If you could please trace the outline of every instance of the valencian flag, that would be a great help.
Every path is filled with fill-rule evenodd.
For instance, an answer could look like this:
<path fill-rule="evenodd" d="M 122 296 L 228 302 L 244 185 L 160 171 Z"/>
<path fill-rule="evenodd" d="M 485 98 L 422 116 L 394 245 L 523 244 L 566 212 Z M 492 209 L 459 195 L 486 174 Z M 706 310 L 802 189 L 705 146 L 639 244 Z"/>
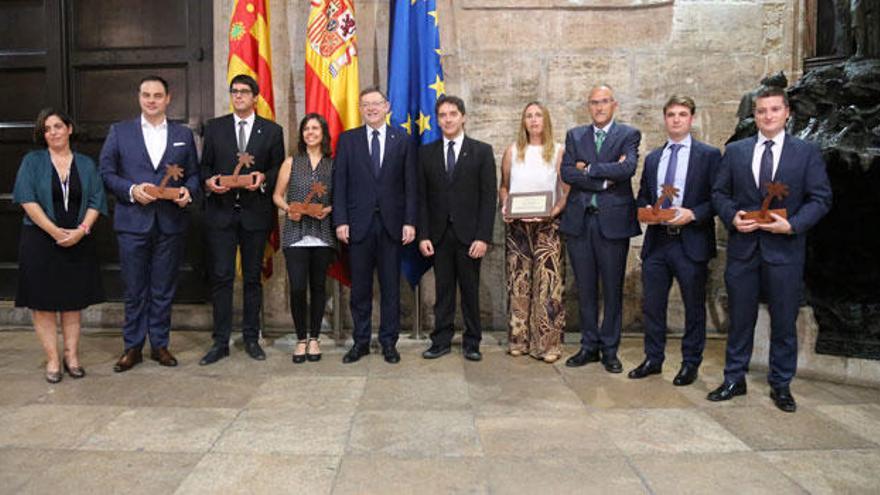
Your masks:
<path fill-rule="evenodd" d="M 390 30 L 388 75 L 388 94 L 391 105 L 390 124 L 404 130 L 422 146 L 440 138 L 442 134 L 436 120 L 435 104 L 440 95 L 445 93 L 445 89 L 440 57 L 440 41 L 436 0 L 395 0 L 392 7 Z M 414 243 L 403 250 L 402 271 L 411 285 L 415 286 L 430 267 L 430 262 L 420 255 Z"/>
<path fill-rule="evenodd" d="M 311 8 L 308 20 L 305 59 L 305 113 L 317 113 L 325 117 L 328 123 L 334 155 L 339 135 L 344 131 L 357 127 L 361 122 L 358 106 L 359 93 L 356 24 L 354 16 L 355 10 L 352 0 L 311 0 Z M 343 247 L 338 261 L 329 268 L 328 275 L 346 285 L 351 286 L 346 252 Z"/>
<path fill-rule="evenodd" d="M 275 115 L 271 62 L 271 54 L 268 0 L 235 0 L 230 23 L 229 38 L 229 55 L 227 77 L 227 84 L 237 75 L 242 74 L 250 75 L 256 80 L 260 89 L 256 104 L 256 113 L 262 117 L 274 121 Z M 265 278 L 271 277 L 273 269 L 272 261 L 274 254 L 280 247 L 280 235 L 276 216 L 275 223 L 264 252 L 262 273 Z"/>

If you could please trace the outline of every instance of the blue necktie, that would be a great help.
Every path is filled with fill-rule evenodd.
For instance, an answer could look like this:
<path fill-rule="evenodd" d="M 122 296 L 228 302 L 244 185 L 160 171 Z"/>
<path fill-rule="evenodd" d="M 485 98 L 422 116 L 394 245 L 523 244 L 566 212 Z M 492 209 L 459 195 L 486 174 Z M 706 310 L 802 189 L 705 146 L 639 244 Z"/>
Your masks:
<path fill-rule="evenodd" d="M 378 177 L 380 173 L 380 154 L 379 131 L 377 130 L 372 130 L 371 149 L 371 157 L 373 168 L 374 176 Z"/>
<path fill-rule="evenodd" d="M 672 144 L 670 147 L 670 155 L 667 167 L 664 181 L 662 185 L 674 185 L 677 168 L 678 152 L 682 145 L 680 144 Z M 669 198 L 665 198 L 661 206 L 663 208 L 667 208 L 671 206 L 671 202 Z"/>
<path fill-rule="evenodd" d="M 450 179 L 452 178 L 454 172 L 456 160 L 454 147 L 455 143 L 453 140 L 448 143 L 448 149 L 446 157 L 446 165 L 447 173 Z"/>
<path fill-rule="evenodd" d="M 759 175 L 759 188 L 763 196 L 766 196 L 767 192 L 767 184 L 772 181 L 773 159 L 773 154 L 771 149 L 774 143 L 773 141 L 769 140 L 764 142 L 765 148 L 761 160 Z"/>

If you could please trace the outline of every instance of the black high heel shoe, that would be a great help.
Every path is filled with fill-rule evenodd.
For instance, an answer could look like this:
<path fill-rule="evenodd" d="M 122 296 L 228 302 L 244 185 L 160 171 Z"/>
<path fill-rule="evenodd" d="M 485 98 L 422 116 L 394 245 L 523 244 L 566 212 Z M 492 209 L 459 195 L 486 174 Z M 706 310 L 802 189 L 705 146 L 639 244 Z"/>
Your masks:
<path fill-rule="evenodd" d="M 63 360 L 63 368 L 66 373 L 71 377 L 75 379 L 80 379 L 85 377 L 86 373 L 83 367 L 79 366 L 75 367 L 69 367 L 65 360 Z"/>
<path fill-rule="evenodd" d="M 297 348 L 301 344 L 305 344 L 306 348 L 303 354 L 297 354 L 296 351 L 296 347 L 292 356 L 292 362 L 296 364 L 300 364 L 305 362 L 307 358 L 308 354 L 307 347 L 307 340 L 299 340 L 296 345 Z"/>
<path fill-rule="evenodd" d="M 321 352 L 315 353 L 310 353 L 308 349 L 308 345 L 307 344 L 306 356 L 309 362 L 316 362 L 321 360 L 322 354 Z M 310 338 L 308 342 L 314 341 L 318 344 L 320 344 L 320 340 L 317 338 Z"/>
<path fill-rule="evenodd" d="M 51 384 L 56 384 L 62 381 L 63 374 L 60 370 L 55 372 L 45 371 L 45 377 L 46 381 Z"/>

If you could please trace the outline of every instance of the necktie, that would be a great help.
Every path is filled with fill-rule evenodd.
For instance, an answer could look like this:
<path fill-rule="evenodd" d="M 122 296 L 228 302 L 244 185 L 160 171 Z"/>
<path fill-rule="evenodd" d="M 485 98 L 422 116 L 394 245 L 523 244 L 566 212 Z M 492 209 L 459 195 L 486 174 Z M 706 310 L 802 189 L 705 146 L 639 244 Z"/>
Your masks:
<path fill-rule="evenodd" d="M 604 142 L 607 132 L 601 129 L 597 129 L 595 133 L 595 141 L 596 149 L 597 153 L 599 153 Z"/>
<path fill-rule="evenodd" d="M 670 157 L 668 162 L 664 181 L 662 185 L 674 185 L 676 173 L 678 156 L 678 152 L 682 145 L 678 144 L 672 144 L 670 147 Z M 668 208 L 671 204 L 670 199 L 666 198 L 663 202 L 661 208 Z"/>
<path fill-rule="evenodd" d="M 448 145 L 448 149 L 446 157 L 446 164 L 447 174 L 451 180 L 455 167 L 456 160 L 454 147 L 455 143 L 454 141 L 450 141 Z"/>
<path fill-rule="evenodd" d="M 374 176 L 378 178 L 380 171 L 380 153 L 379 130 L 372 130 L 371 149 L 371 157 L 373 168 Z"/>
<path fill-rule="evenodd" d="M 245 152 L 247 143 L 246 140 L 246 129 L 247 121 L 241 120 L 243 121 L 239 121 L 238 140 L 238 148 L 239 152 Z"/>
<path fill-rule="evenodd" d="M 773 154 L 771 149 L 774 143 L 773 141 L 769 140 L 764 142 L 765 148 L 761 160 L 759 175 L 759 188 L 763 196 L 766 196 L 767 192 L 767 184 L 772 181 L 773 159 Z"/>

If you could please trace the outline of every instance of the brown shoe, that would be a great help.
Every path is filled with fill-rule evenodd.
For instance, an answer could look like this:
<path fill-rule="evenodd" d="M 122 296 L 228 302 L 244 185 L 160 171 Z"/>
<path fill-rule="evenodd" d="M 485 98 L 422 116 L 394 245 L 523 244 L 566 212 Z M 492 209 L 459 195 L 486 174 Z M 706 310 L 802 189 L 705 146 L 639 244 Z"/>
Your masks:
<path fill-rule="evenodd" d="M 161 348 L 151 349 L 151 359 L 158 362 L 161 366 L 174 367 L 178 365 L 178 362 L 174 356 L 170 352 L 166 347 L 159 347 Z"/>
<path fill-rule="evenodd" d="M 113 368 L 114 372 L 125 372 L 142 362 L 142 352 L 140 348 L 130 348 L 124 352 Z"/>

